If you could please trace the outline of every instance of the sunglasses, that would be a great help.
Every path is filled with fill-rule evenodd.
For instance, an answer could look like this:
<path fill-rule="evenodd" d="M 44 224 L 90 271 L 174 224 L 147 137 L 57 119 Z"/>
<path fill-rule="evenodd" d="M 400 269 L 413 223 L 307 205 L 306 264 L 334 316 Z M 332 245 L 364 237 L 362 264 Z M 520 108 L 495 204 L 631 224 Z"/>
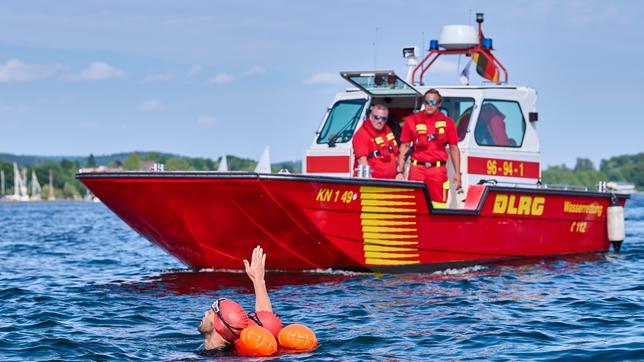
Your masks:
<path fill-rule="evenodd" d="M 383 116 L 373 115 L 374 119 L 380 121 L 386 121 L 388 117 L 389 116 Z"/>
<path fill-rule="evenodd" d="M 225 298 L 218 298 L 212 303 L 211 308 L 211 309 L 217 316 L 227 328 L 234 336 L 239 336 L 240 332 L 241 332 L 242 328 L 240 328 L 234 327 L 227 323 L 225 319 L 223 318 L 219 305 L 220 301 L 223 301 L 227 299 Z"/>
<path fill-rule="evenodd" d="M 429 105 L 435 106 L 441 102 L 436 100 L 431 100 L 425 99 L 425 103 Z"/>

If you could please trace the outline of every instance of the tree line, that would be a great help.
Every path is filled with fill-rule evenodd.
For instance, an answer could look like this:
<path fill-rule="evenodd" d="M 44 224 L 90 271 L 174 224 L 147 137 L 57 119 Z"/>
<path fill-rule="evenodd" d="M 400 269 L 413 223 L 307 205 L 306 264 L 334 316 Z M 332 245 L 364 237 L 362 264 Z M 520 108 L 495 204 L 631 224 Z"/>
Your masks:
<path fill-rule="evenodd" d="M 633 155 L 625 155 L 617 156 L 603 161 L 602 159 L 597 169 L 591 160 L 584 158 L 577 158 L 575 166 L 570 168 L 563 164 L 559 166 L 552 166 L 546 169 L 542 173 L 542 181 L 546 184 L 559 184 L 580 186 L 584 186 L 594 190 L 599 181 L 608 181 L 625 182 L 634 184 L 638 190 L 644 190 L 644 153 L 640 153 Z"/>
<path fill-rule="evenodd" d="M 71 199 L 79 199 L 87 195 L 88 191 L 84 185 L 74 177 L 80 168 L 95 168 L 101 166 L 114 170 L 141 170 L 142 161 L 150 161 L 164 164 L 166 170 L 211 171 L 218 169 L 221 159 L 197 158 L 187 157 L 152 151 L 150 152 L 138 152 L 122 153 L 105 156 L 95 156 L 91 154 L 83 159 L 76 157 L 58 160 L 52 157 L 20 156 L 9 154 L 0 154 L 0 169 L 4 171 L 5 179 L 5 194 L 14 194 L 14 185 L 13 162 L 17 163 L 21 168 L 28 167 L 27 177 L 29 185 L 31 181 L 31 171 L 34 170 L 42 188 L 42 197 L 46 199 L 49 192 L 48 186 L 49 170 L 53 172 L 53 185 L 56 198 Z M 227 163 L 229 171 L 254 171 L 258 161 L 233 156 L 227 156 Z M 277 172 L 284 168 L 293 173 L 302 172 L 299 160 L 271 164 L 272 171 Z"/>
<path fill-rule="evenodd" d="M 53 182 L 54 194 L 57 198 L 72 199 L 78 199 L 87 193 L 86 188 L 79 181 L 75 179 L 75 175 L 78 171 L 80 167 L 80 163 L 76 160 L 72 161 L 64 159 L 60 161 L 43 160 L 33 163 L 28 169 L 26 182 L 31 185 L 31 170 L 35 171 L 38 180 L 42 188 L 42 196 L 45 200 L 49 192 L 49 170 L 51 170 L 53 175 Z M 13 162 L 8 162 L 0 159 L 0 169 L 4 171 L 5 179 L 5 193 L 10 194 L 14 193 L 14 175 Z M 24 168 L 23 164 L 19 164 L 20 168 Z"/>

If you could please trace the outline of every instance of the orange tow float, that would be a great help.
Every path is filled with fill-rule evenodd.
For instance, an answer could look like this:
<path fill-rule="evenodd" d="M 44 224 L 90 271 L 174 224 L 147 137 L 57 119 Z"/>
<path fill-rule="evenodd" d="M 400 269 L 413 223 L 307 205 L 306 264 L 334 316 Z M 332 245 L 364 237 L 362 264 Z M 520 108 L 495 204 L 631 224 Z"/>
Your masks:
<path fill-rule="evenodd" d="M 239 356 L 269 356 L 275 354 L 278 346 L 275 338 L 270 331 L 263 327 L 256 325 L 252 325 L 243 329 L 238 340 L 235 343 L 235 347 Z"/>
<path fill-rule="evenodd" d="M 274 314 L 269 312 L 259 312 L 249 315 L 251 320 L 250 325 L 242 330 L 238 339 L 235 343 L 235 347 L 238 355 L 243 356 L 263 357 L 270 356 L 276 353 L 279 345 L 284 351 L 297 352 L 311 351 L 317 348 L 318 343 L 315 333 L 309 328 L 301 324 L 292 324 L 282 328 L 281 320 Z M 257 324 L 257 318 L 263 326 Z"/>
<path fill-rule="evenodd" d="M 292 324 L 283 328 L 280 332 L 278 336 L 279 345 L 283 348 L 291 350 L 302 351 L 311 351 L 317 348 L 317 339 L 315 333 L 307 327 L 301 324 Z"/>

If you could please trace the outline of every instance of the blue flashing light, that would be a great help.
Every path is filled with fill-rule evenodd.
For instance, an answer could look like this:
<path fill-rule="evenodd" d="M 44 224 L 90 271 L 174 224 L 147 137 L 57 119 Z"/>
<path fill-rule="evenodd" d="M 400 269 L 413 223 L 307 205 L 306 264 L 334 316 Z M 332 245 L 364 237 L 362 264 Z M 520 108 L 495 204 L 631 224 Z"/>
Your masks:
<path fill-rule="evenodd" d="M 439 46 L 438 44 L 438 40 L 430 40 L 429 49 L 430 50 L 438 50 Z"/>
<path fill-rule="evenodd" d="M 484 38 L 483 41 L 483 48 L 486 49 L 492 49 L 493 47 L 493 40 L 490 38 Z"/>

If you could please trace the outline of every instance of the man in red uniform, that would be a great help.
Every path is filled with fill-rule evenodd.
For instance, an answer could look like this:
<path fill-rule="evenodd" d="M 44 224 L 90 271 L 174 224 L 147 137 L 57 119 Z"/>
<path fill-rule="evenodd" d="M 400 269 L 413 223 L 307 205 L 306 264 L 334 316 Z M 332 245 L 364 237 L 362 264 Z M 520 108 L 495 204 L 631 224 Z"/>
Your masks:
<path fill-rule="evenodd" d="M 457 132 L 453 120 L 445 115 L 439 110 L 442 100 L 440 93 L 432 88 L 424 94 L 424 109 L 408 117 L 403 126 L 401 137 L 400 153 L 398 160 L 396 180 L 404 180 L 403 172 L 405 163 L 405 156 L 410 147 L 412 141 L 414 146 L 411 156 L 411 168 L 408 176 L 408 180 L 424 181 L 428 188 L 433 207 L 440 208 L 447 207 L 447 198 L 449 190 L 449 184 L 446 165 L 448 158 L 445 145 L 448 145 L 455 173 L 454 180 L 457 189 L 461 188 L 460 157 Z"/>
<path fill-rule="evenodd" d="M 364 121 L 362 126 L 355 134 L 352 141 L 355 158 L 355 165 L 368 165 L 371 169 L 371 174 L 373 178 L 392 179 L 396 178 L 396 164 L 399 151 L 398 146 L 393 133 L 386 124 L 389 112 L 386 106 L 379 104 L 375 104 L 372 108 L 368 119 Z"/>

